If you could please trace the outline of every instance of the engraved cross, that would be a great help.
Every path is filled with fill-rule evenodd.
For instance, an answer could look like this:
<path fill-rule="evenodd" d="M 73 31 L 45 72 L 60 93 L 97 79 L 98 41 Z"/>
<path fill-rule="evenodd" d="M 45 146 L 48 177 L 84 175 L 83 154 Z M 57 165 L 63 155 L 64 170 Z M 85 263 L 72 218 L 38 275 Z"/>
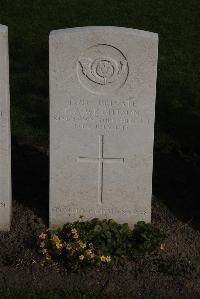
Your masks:
<path fill-rule="evenodd" d="M 104 163 L 124 163 L 124 158 L 105 158 L 104 155 L 104 137 L 103 135 L 99 135 L 99 153 L 98 158 L 80 157 L 78 157 L 78 162 L 97 162 L 98 164 L 98 204 L 102 204 L 103 190 L 103 167 Z"/>

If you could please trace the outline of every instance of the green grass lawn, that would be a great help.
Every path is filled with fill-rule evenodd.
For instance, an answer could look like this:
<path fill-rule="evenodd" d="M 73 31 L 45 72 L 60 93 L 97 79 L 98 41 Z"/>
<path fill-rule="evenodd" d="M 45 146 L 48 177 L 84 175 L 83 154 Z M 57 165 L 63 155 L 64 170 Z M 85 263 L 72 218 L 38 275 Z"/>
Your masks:
<path fill-rule="evenodd" d="M 186 150 L 200 151 L 200 86 L 199 82 L 200 68 L 200 40 L 199 36 L 200 30 L 199 14 L 200 0 L 166 0 L 136 0 L 47 0 L 0 0 L 0 23 L 9 25 L 10 57 L 10 74 L 12 113 L 12 134 L 18 141 L 43 146 L 48 146 L 48 105 L 49 101 L 48 90 L 48 35 L 51 30 L 70 27 L 97 25 L 105 25 L 122 26 L 151 31 L 159 33 L 159 59 L 158 72 L 155 139 L 157 148 L 169 148 L 176 146 Z"/>

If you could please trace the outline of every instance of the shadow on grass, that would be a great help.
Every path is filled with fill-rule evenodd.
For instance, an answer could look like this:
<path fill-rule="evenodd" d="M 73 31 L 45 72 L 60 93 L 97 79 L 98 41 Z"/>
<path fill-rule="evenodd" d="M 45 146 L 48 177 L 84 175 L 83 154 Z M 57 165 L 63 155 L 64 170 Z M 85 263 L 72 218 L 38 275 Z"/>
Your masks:
<path fill-rule="evenodd" d="M 177 152 L 171 153 L 167 153 L 155 152 L 154 157 L 153 191 L 153 194 L 157 196 L 161 199 L 177 218 L 185 222 L 189 222 L 195 229 L 200 229 L 200 205 L 199 194 L 200 163 L 197 164 L 196 159 L 194 159 L 182 156 Z"/>
<path fill-rule="evenodd" d="M 165 203 L 175 216 L 185 222 L 189 222 L 195 229 L 200 229 L 200 188 L 199 184 L 200 180 L 200 116 L 197 112 L 195 106 L 195 95 L 186 88 L 175 82 L 170 82 L 166 80 L 167 84 L 158 84 L 157 88 L 158 90 L 157 97 L 155 135 L 156 139 L 155 143 L 154 158 L 153 187 L 153 193 L 161 199 Z"/>
<path fill-rule="evenodd" d="M 41 144 L 45 149 L 48 145 L 48 122 L 49 118 L 48 111 L 48 51 L 44 49 L 32 48 L 30 53 L 30 48 L 15 40 L 13 40 L 10 46 L 10 62 L 11 102 L 12 129 L 13 135 L 18 137 L 12 139 L 12 176 L 13 198 L 18 202 L 28 207 L 32 210 L 48 224 L 49 204 L 48 198 L 49 172 L 49 168 L 48 155 L 36 145 Z M 20 139 L 20 144 L 16 141 Z"/>
<path fill-rule="evenodd" d="M 162 78 L 162 82 L 158 81 L 157 86 L 156 111 L 155 136 L 156 140 L 155 141 L 156 146 L 162 145 L 165 141 L 165 145 L 171 146 L 170 145 L 172 141 L 177 147 L 181 148 L 182 151 L 191 153 L 195 152 L 200 155 L 200 112 L 197 108 L 199 105 L 199 95 L 197 91 L 190 90 L 183 82 L 182 85 L 177 81 L 171 81 L 166 78 Z M 165 140 L 166 136 L 169 136 L 170 140 L 169 139 Z"/>
<path fill-rule="evenodd" d="M 48 225 L 49 217 L 49 160 L 48 156 L 45 152 L 38 149 L 29 145 L 20 145 L 14 140 L 12 140 L 12 177 L 13 199 L 25 206 L 29 207 L 33 211 L 41 218 L 43 219 L 46 225 Z"/>
<path fill-rule="evenodd" d="M 48 58 L 48 47 L 38 48 L 36 47 L 30 48 L 17 41 L 13 41 L 10 46 L 11 50 L 10 57 L 10 75 L 11 97 L 11 105 L 12 133 L 22 142 L 30 144 L 39 144 L 48 146 L 49 115 L 49 111 L 48 107 L 49 101 Z"/>

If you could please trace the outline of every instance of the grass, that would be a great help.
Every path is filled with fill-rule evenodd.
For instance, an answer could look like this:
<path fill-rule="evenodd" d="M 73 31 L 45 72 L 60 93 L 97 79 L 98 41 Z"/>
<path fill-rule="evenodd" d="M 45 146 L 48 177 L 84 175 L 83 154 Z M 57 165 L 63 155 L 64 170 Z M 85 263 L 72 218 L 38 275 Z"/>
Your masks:
<path fill-rule="evenodd" d="M 184 299 L 184 297 L 168 296 L 165 297 L 161 296 L 142 296 L 138 297 L 133 295 L 108 295 L 101 293 L 96 292 L 90 293 L 85 292 L 77 290 L 75 291 L 68 291 L 61 294 L 63 295 L 59 295 L 52 291 L 38 290 L 30 290 L 26 289 L 22 290 L 10 289 L 0 289 L 0 298 L 11 299 Z M 190 297 L 192 299 L 196 297 Z"/>
<path fill-rule="evenodd" d="M 165 1 L 155 0 L 151 1 L 141 0 L 51 0 L 46 1 L 36 0 L 0 0 L 0 23 L 9 25 L 10 57 L 10 74 L 12 113 L 12 135 L 17 141 L 48 147 L 48 106 L 49 102 L 48 87 L 48 35 L 51 30 L 70 27 L 96 25 L 108 25 L 130 27 L 159 33 L 159 58 L 157 91 L 156 122 L 155 141 L 158 148 L 168 148 L 177 147 L 187 151 L 200 152 L 200 87 L 199 83 L 200 67 L 200 41 L 199 37 L 200 27 L 199 17 L 200 5 L 199 0 L 171 0 Z"/>

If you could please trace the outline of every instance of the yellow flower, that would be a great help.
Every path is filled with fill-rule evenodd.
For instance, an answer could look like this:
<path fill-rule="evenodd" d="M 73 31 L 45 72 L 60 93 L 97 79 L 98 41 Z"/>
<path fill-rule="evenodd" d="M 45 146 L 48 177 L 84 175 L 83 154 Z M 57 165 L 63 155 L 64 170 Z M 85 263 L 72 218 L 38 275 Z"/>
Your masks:
<path fill-rule="evenodd" d="M 96 256 L 95 255 L 94 253 L 91 253 L 90 256 L 92 259 Z"/>
<path fill-rule="evenodd" d="M 43 248 L 41 252 L 43 253 L 41 254 L 46 254 L 47 253 L 47 249 L 45 249 Z"/>
<path fill-rule="evenodd" d="M 100 258 L 101 261 L 105 262 L 106 258 L 103 254 Z"/>
<path fill-rule="evenodd" d="M 160 250 L 164 250 L 165 248 L 165 243 L 161 243 L 160 246 Z"/>
<path fill-rule="evenodd" d="M 84 255 L 80 255 L 79 257 L 79 261 L 80 259 L 81 261 L 84 259 Z"/>
<path fill-rule="evenodd" d="M 109 256 L 106 257 L 106 262 L 109 262 L 107 263 L 111 262 L 111 257 Z"/>
<path fill-rule="evenodd" d="M 71 228 L 71 232 L 74 234 L 77 234 L 77 230 L 74 228 L 72 230 Z"/>
<path fill-rule="evenodd" d="M 44 248 L 45 246 L 45 242 L 41 242 L 40 245 L 41 248 Z"/>
<path fill-rule="evenodd" d="M 53 269 L 57 272 L 60 272 L 61 271 L 60 267 L 57 266 Z"/>
<path fill-rule="evenodd" d="M 44 240 L 46 238 L 46 234 L 45 233 L 41 233 L 39 236 L 39 237 L 40 240 Z"/>
<path fill-rule="evenodd" d="M 60 241 L 59 237 L 55 234 L 51 237 L 52 242 L 55 243 L 60 243 Z"/>
<path fill-rule="evenodd" d="M 92 250 L 91 249 L 87 249 L 86 252 L 87 255 L 91 255 L 92 254 Z"/>
<path fill-rule="evenodd" d="M 66 247 L 68 250 L 71 250 L 72 248 L 71 244 L 69 242 Z"/>
<path fill-rule="evenodd" d="M 61 249 L 62 247 L 62 243 L 56 243 L 55 245 L 57 249 Z"/>
<path fill-rule="evenodd" d="M 79 246 L 84 249 L 86 246 L 87 245 L 80 240 L 78 242 L 78 244 Z"/>
<path fill-rule="evenodd" d="M 74 228 L 72 228 L 71 231 L 73 235 L 73 238 L 77 239 L 79 236 L 77 230 Z"/>

